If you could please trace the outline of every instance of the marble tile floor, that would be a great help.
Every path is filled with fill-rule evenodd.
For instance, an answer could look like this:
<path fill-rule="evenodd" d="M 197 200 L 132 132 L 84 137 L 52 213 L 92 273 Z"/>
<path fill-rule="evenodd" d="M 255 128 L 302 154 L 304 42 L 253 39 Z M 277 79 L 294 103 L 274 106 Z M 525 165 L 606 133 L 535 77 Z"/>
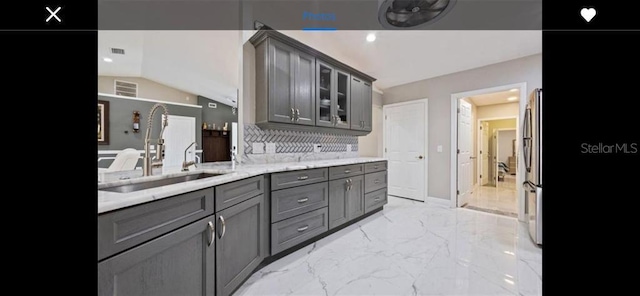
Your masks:
<path fill-rule="evenodd" d="M 517 217 L 517 193 L 515 189 L 515 176 L 511 176 L 514 178 L 505 178 L 505 182 L 499 182 L 497 187 L 487 186 L 478 186 L 470 196 L 466 207 L 473 209 L 486 210 L 490 212 L 499 213 L 513 217 Z"/>
<path fill-rule="evenodd" d="M 542 295 L 542 250 L 531 242 L 525 225 L 513 218 L 460 208 L 453 209 L 440 204 L 418 202 L 389 196 L 389 201 L 384 210 L 284 257 L 255 272 L 233 295 L 450 295 Z"/>

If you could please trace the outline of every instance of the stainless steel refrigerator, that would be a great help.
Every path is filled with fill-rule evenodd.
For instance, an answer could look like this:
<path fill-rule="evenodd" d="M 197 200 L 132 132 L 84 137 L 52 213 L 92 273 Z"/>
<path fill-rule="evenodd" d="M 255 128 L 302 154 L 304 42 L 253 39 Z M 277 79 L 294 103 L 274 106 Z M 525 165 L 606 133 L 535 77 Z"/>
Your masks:
<path fill-rule="evenodd" d="M 542 220 L 543 216 L 542 211 L 542 111 L 542 89 L 535 89 L 529 97 L 526 108 L 522 134 L 523 152 L 525 163 L 526 172 L 525 181 L 523 185 L 525 192 L 525 212 L 527 217 L 529 232 L 532 239 L 537 245 L 542 245 Z"/>

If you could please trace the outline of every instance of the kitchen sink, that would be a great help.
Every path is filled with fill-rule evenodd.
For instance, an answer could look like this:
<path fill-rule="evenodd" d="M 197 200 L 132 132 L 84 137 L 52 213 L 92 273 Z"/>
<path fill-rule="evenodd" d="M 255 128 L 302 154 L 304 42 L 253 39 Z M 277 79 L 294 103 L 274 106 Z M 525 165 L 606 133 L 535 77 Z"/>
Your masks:
<path fill-rule="evenodd" d="M 195 180 L 213 177 L 218 176 L 223 174 L 201 173 L 197 174 L 191 174 L 182 176 L 142 182 L 130 184 L 107 187 L 98 190 L 114 192 L 127 193 L 147 189 L 180 183 Z"/>

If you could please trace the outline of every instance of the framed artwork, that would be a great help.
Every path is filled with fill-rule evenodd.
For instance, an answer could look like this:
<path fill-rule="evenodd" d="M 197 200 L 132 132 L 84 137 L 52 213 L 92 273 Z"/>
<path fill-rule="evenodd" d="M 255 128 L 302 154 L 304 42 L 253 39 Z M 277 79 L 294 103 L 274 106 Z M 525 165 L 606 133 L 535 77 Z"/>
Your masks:
<path fill-rule="evenodd" d="M 109 145 L 109 101 L 98 100 L 97 116 L 98 140 L 98 145 Z"/>

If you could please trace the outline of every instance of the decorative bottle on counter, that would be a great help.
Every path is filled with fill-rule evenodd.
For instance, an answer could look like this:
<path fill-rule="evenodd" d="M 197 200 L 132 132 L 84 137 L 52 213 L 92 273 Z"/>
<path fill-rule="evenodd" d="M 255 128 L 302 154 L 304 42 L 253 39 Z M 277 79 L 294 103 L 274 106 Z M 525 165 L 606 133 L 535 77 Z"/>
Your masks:
<path fill-rule="evenodd" d="M 206 130 L 208 127 L 206 122 L 203 122 L 203 130 Z"/>

